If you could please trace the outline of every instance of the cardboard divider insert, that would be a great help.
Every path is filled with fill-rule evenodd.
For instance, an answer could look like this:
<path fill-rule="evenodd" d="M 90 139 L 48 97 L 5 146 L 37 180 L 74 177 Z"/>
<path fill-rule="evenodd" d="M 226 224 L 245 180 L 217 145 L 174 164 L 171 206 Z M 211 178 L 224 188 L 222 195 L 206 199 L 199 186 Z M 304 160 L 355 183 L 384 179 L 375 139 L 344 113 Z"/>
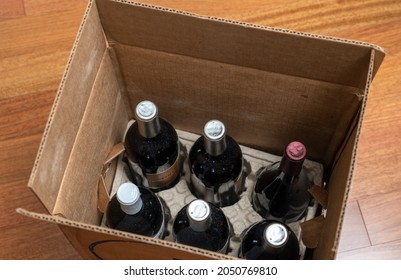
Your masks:
<path fill-rule="evenodd" d="M 247 228 L 253 224 L 264 219 L 252 208 L 252 193 L 257 177 L 256 172 L 261 168 L 280 160 L 282 156 L 273 155 L 241 145 L 245 163 L 243 170 L 245 174 L 245 191 L 242 193 L 239 201 L 233 205 L 221 208 L 231 224 L 232 231 L 228 255 L 237 257 L 242 235 Z M 180 142 L 183 147 L 181 155 L 185 160 L 184 165 L 184 174 L 179 182 L 173 188 L 158 192 L 156 195 L 163 200 L 167 208 L 168 215 L 167 228 L 167 233 L 164 239 L 165 240 L 174 242 L 172 232 L 172 225 L 175 217 L 180 209 L 196 198 L 190 191 L 187 184 L 189 173 L 188 164 L 185 156 L 199 135 L 179 130 L 177 130 Z M 300 247 L 301 257 L 303 259 L 306 247 L 302 241 L 301 223 L 315 218 L 318 210 L 318 204 L 317 200 L 313 200 L 308 209 L 304 218 L 297 222 L 288 224 L 297 236 L 300 242 Z M 304 165 L 311 181 L 317 186 L 323 186 L 323 165 L 319 163 L 306 159 Z M 114 179 L 109 197 L 111 198 L 122 183 L 129 181 L 126 171 L 126 164 L 122 159 L 123 154 L 118 157 L 117 169 L 114 175 Z M 320 235 L 320 228 L 316 228 L 314 232 L 308 232 L 309 236 L 316 237 Z M 100 225 L 107 228 L 105 215 L 104 216 Z M 307 241 L 312 238 L 306 236 Z M 314 243 L 318 243 L 317 239 Z"/>

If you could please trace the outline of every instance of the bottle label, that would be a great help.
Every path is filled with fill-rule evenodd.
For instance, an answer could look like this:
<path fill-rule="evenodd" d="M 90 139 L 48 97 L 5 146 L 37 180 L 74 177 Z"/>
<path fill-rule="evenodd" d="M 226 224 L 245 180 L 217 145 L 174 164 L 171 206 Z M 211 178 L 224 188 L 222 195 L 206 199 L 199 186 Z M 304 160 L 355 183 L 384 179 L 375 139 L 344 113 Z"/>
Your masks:
<path fill-rule="evenodd" d="M 197 197 L 213 203 L 221 207 L 229 206 L 237 202 L 243 189 L 244 177 L 243 166 L 242 170 L 239 175 L 235 180 L 231 180 L 220 185 L 216 191 L 213 187 L 208 187 L 191 171 L 190 179 L 191 181 L 191 186 L 196 194 Z"/>
<path fill-rule="evenodd" d="M 181 161 L 180 144 L 178 141 L 178 155 L 176 161 L 172 165 L 166 164 L 162 166 L 158 167 L 158 173 L 144 173 L 138 163 L 128 159 L 129 164 L 134 172 L 140 176 L 142 180 L 142 186 L 153 189 L 158 189 L 166 186 L 173 182 L 179 174 L 181 165 Z"/>
<path fill-rule="evenodd" d="M 148 182 L 149 187 L 154 189 L 161 188 L 170 184 L 175 180 L 178 175 L 180 171 L 181 161 L 180 150 L 180 146 L 178 143 L 178 154 L 176 159 L 174 163 L 170 166 L 165 166 L 159 167 L 158 171 L 160 172 L 156 173 L 146 173 L 145 175 Z"/>

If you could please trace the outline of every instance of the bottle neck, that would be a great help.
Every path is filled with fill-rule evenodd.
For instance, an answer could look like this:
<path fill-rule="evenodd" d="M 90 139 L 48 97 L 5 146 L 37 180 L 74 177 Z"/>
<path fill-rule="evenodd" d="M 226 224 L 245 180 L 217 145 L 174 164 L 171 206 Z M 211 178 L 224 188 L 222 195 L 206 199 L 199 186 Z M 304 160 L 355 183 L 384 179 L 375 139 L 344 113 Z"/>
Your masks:
<path fill-rule="evenodd" d="M 139 132 L 143 137 L 148 138 L 152 138 L 159 134 L 160 130 L 160 123 L 158 115 L 158 110 L 155 104 L 150 101 L 146 100 L 141 102 L 136 106 L 135 115 L 137 122 Z"/>
<path fill-rule="evenodd" d="M 292 161 L 287 157 L 284 155 L 281 160 L 280 165 L 280 169 L 284 174 L 288 176 L 295 177 L 299 175 L 302 169 L 303 163 L 304 162 L 296 162 Z"/>
<path fill-rule="evenodd" d="M 283 156 L 280 163 L 280 169 L 285 175 L 290 176 L 298 176 L 301 172 L 306 155 L 306 149 L 304 145 L 300 142 L 296 141 L 289 143 L 286 148 Z"/>
<path fill-rule="evenodd" d="M 288 234 L 288 230 L 282 225 L 278 223 L 273 223 L 269 225 L 265 228 L 265 229 L 262 240 L 262 245 L 265 250 L 269 252 L 275 251 L 279 250 L 285 246 L 287 242 L 289 237 Z"/>
<path fill-rule="evenodd" d="M 221 138 L 223 139 L 216 140 L 212 140 L 207 137 L 206 136 L 204 141 L 205 145 L 205 149 L 207 153 L 213 156 L 218 156 L 225 152 L 227 145 L 226 141 L 226 137 Z"/>
<path fill-rule="evenodd" d="M 141 197 L 140 198 L 141 194 L 139 188 L 134 184 L 130 182 L 126 182 L 126 183 L 121 184 L 117 191 L 116 196 L 117 199 L 120 204 L 121 210 L 125 213 L 129 215 L 134 215 L 138 213 L 142 208 L 143 204 Z"/>
<path fill-rule="evenodd" d="M 212 120 L 208 122 L 207 122 L 204 128 L 204 143 L 205 149 L 207 153 L 213 156 L 218 156 L 225 152 L 225 151 L 227 147 L 225 130 L 225 126 L 224 125 L 221 121 L 217 120 Z"/>
<path fill-rule="evenodd" d="M 120 204 L 121 208 L 123 212 L 129 215 L 134 215 L 136 214 L 142 209 L 143 203 L 141 198 L 139 198 L 137 202 L 136 202 L 131 205 L 126 205 Z"/>
<path fill-rule="evenodd" d="M 139 118 L 137 118 L 138 129 L 140 134 L 144 137 L 147 138 L 152 138 L 158 135 L 160 131 L 161 128 L 160 125 L 159 117 L 156 116 L 155 118 L 149 121 L 144 121 Z"/>
<path fill-rule="evenodd" d="M 200 199 L 197 199 L 190 203 L 187 208 L 187 213 L 189 224 L 189 225 L 194 231 L 201 232 L 206 230 L 210 227 L 211 223 L 211 211 L 210 207 L 207 202 Z"/>

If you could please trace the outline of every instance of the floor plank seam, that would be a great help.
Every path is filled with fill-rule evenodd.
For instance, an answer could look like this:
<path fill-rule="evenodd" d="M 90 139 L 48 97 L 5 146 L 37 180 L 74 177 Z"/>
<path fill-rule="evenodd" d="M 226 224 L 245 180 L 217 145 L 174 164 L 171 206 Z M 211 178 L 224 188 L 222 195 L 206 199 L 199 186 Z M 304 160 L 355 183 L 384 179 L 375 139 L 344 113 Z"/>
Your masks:
<path fill-rule="evenodd" d="M 371 248 L 373 245 L 368 229 L 366 225 L 365 219 L 361 208 L 360 205 L 359 200 L 356 200 L 358 208 L 360 212 L 362 221 L 363 221 L 364 228 L 366 232 L 370 245 Z"/>

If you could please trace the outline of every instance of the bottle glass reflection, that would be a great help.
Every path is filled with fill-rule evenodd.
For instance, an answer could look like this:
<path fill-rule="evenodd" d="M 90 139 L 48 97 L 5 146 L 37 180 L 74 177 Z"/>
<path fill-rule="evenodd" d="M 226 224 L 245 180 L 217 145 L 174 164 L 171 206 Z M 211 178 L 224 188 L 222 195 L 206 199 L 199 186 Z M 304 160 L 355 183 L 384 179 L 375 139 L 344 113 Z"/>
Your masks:
<path fill-rule="evenodd" d="M 285 224 L 275 221 L 264 220 L 253 225 L 243 234 L 243 238 L 240 246 L 239 257 L 251 260 L 296 260 L 300 258 L 299 247 L 299 242 L 293 231 Z"/>
<path fill-rule="evenodd" d="M 165 233 L 165 213 L 163 205 L 158 197 L 153 192 L 148 189 L 137 186 L 130 182 L 128 182 L 121 185 L 109 203 L 106 212 L 106 223 L 108 227 L 115 229 L 137 234 L 158 238 L 163 238 Z"/>
<path fill-rule="evenodd" d="M 173 232 L 174 240 L 179 243 L 221 253 L 226 253 L 229 247 L 230 231 L 230 227 L 227 219 L 222 210 L 208 202 L 200 199 L 196 199 L 182 208 L 178 213 L 173 224 Z"/>
<path fill-rule="evenodd" d="M 276 220 L 287 223 L 297 221 L 304 216 L 311 200 L 311 196 L 308 191 L 312 183 L 303 165 L 304 160 L 306 156 L 306 148 L 301 142 L 294 141 L 287 146 L 281 161 L 272 164 L 259 171 L 253 194 L 253 207 L 263 218 Z"/>
<path fill-rule="evenodd" d="M 213 203 L 219 207 L 223 207 L 232 205 L 238 201 L 243 190 L 243 158 L 241 148 L 233 138 L 226 134 L 225 127 L 221 121 L 215 120 L 211 120 L 204 126 L 204 135 L 197 139 L 191 148 L 189 155 L 188 163 L 190 171 L 190 179 L 187 178 L 189 187 L 192 193 L 197 197 Z"/>
<path fill-rule="evenodd" d="M 140 175 L 142 185 L 156 191 L 171 188 L 179 181 L 181 173 L 180 154 L 180 145 L 176 131 L 170 123 L 163 118 L 159 117 L 156 105 L 150 101 L 141 101 L 136 108 L 136 121 L 128 129 L 124 142 L 129 162 L 133 171 Z"/>

